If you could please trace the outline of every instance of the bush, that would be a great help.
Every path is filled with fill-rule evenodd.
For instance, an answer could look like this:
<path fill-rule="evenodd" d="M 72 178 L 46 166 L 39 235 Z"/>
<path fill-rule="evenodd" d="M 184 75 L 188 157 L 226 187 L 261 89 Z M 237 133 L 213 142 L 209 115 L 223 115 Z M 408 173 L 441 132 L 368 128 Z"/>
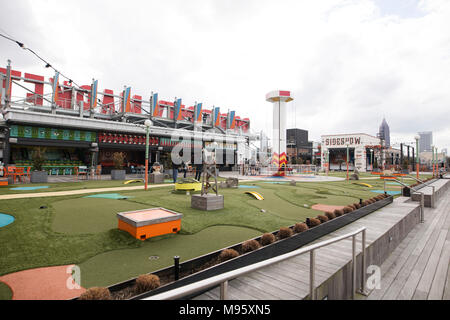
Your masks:
<path fill-rule="evenodd" d="M 111 300 L 111 294 L 108 288 L 102 287 L 92 287 L 88 289 L 85 292 L 80 295 L 79 300 Z"/>
<path fill-rule="evenodd" d="M 278 236 L 280 239 L 284 239 L 289 237 L 292 236 L 293 233 L 291 229 L 287 227 L 282 227 L 279 229 Z"/>
<path fill-rule="evenodd" d="M 329 220 L 327 216 L 323 215 L 318 215 L 317 217 L 318 221 L 319 219 L 321 223 L 327 222 Z"/>
<path fill-rule="evenodd" d="M 261 240 L 260 240 L 262 245 L 264 246 L 272 243 L 275 242 L 275 236 L 271 233 L 266 233 L 261 236 Z"/>
<path fill-rule="evenodd" d="M 223 262 L 234 258 L 238 256 L 239 256 L 239 254 L 236 250 L 232 249 L 223 249 L 218 258 L 220 262 Z"/>
<path fill-rule="evenodd" d="M 294 232 L 299 233 L 303 232 L 309 229 L 306 223 L 296 223 L 294 226 Z"/>
<path fill-rule="evenodd" d="M 336 216 L 334 213 L 335 212 L 327 212 L 329 211 L 325 212 L 325 216 L 330 220 L 331 220 L 337 217 Z"/>
<path fill-rule="evenodd" d="M 160 286 L 160 280 L 158 276 L 151 274 L 144 274 L 139 276 L 136 280 L 136 288 L 139 293 L 140 293 L 156 289 Z"/>
<path fill-rule="evenodd" d="M 333 213 L 334 213 L 336 217 L 338 217 L 344 215 L 344 213 L 343 209 L 335 209 Z"/>
<path fill-rule="evenodd" d="M 252 240 L 248 240 L 242 243 L 241 247 L 243 252 L 244 253 L 245 253 L 259 249 L 261 246 L 259 242 L 253 239 Z"/>
<path fill-rule="evenodd" d="M 42 167 L 44 164 L 46 160 L 45 151 L 46 153 L 46 148 L 40 147 L 34 147 L 32 153 L 32 157 L 33 171 L 41 171 L 43 170 Z"/>
<path fill-rule="evenodd" d="M 120 170 L 123 168 L 125 157 L 125 153 L 121 152 L 114 152 L 113 155 L 113 159 L 114 169 Z"/>
<path fill-rule="evenodd" d="M 344 214 L 346 214 L 352 212 L 353 210 L 350 206 L 346 206 L 343 208 Z"/>
<path fill-rule="evenodd" d="M 321 224 L 321 221 L 319 219 L 315 218 L 307 218 L 307 222 L 306 222 L 309 228 L 314 227 L 315 227 Z"/>
<path fill-rule="evenodd" d="M 353 206 L 355 209 L 355 210 L 360 208 L 361 207 L 359 203 L 354 203 Z"/>

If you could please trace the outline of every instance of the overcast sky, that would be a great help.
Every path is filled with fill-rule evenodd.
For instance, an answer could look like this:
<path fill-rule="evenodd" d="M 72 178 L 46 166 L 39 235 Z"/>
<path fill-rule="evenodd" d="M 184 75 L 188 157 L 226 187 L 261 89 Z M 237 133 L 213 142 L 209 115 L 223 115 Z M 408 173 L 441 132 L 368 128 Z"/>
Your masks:
<path fill-rule="evenodd" d="M 433 131 L 435 144 L 440 148 L 450 148 L 450 0 L 329 0 L 311 1 L 222 0 L 106 1 L 0 0 L 1 11 L 0 30 L 26 44 L 79 84 L 90 84 L 92 78 L 98 79 L 100 91 L 106 88 L 119 92 L 126 85 L 132 87 L 132 94 L 139 94 L 148 99 L 151 91 L 158 92 L 160 99 L 172 100 L 180 96 L 184 103 L 190 105 L 197 101 L 207 108 L 218 105 L 223 113 L 235 109 L 240 117 L 250 117 L 253 131 L 265 130 L 271 136 L 271 105 L 264 99 L 267 92 L 277 89 L 290 90 L 295 100 L 288 105 L 288 126 L 309 130 L 310 140 L 320 141 L 321 134 L 358 133 L 376 134 L 384 115 L 390 127 L 392 142 L 412 142 L 417 131 Z M 13 69 L 52 76 L 39 60 L 13 43 L 0 37 L 0 65 L 5 67 L 7 59 L 12 59 Z"/>

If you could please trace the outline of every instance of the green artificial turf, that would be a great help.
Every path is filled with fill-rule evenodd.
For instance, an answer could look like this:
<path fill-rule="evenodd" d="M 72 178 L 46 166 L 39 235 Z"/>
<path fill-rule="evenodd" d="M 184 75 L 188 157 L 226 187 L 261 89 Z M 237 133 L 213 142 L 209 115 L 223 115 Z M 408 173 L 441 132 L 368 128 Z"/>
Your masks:
<path fill-rule="evenodd" d="M 118 212 L 130 211 L 148 208 L 148 205 L 141 204 L 124 200 L 107 199 L 99 198 L 89 198 L 84 197 L 57 201 L 52 204 L 54 214 L 52 228 L 55 232 L 70 234 L 98 233 L 107 231 L 116 228 L 118 223 L 116 216 Z"/>
<path fill-rule="evenodd" d="M 227 246 L 304 220 L 308 217 L 314 217 L 322 212 L 309 208 L 316 203 L 338 205 L 345 205 L 376 196 L 371 190 L 383 189 L 383 181 L 371 180 L 372 188 L 355 185 L 347 181 L 297 183 L 296 187 L 288 184 L 268 184 L 261 182 L 251 183 L 260 187 L 257 191 L 264 196 L 265 200 L 259 201 L 246 194 L 244 189 L 220 189 L 220 194 L 224 195 L 225 208 L 217 211 L 203 211 L 190 208 L 191 197 L 183 193 L 174 193 L 171 186 L 152 188 L 147 191 L 141 190 L 122 191 L 119 193 L 130 198 L 121 200 L 97 198 L 87 198 L 83 195 L 5 200 L 0 201 L 0 212 L 15 215 L 15 222 L 0 229 L 0 275 L 27 269 L 54 265 L 77 264 L 82 268 L 82 286 L 107 285 L 126 280 L 141 273 L 149 272 L 170 265 L 174 255 L 180 255 L 183 261 Z M 183 214 L 181 232 L 176 235 L 169 235 L 141 241 L 135 239 L 127 233 L 117 229 L 117 212 L 143 209 L 152 207 L 163 207 Z M 94 188 L 110 186 L 123 186 L 123 182 L 107 181 L 89 181 L 80 183 L 56 184 L 60 190 L 73 188 L 74 184 L 88 188 Z M 159 256 L 158 260 L 149 260 L 149 256 Z M 55 191 L 52 186 L 48 191 Z"/>
<path fill-rule="evenodd" d="M 173 265 L 173 256 L 179 255 L 181 262 L 246 240 L 260 235 L 261 232 L 247 228 L 226 226 L 212 226 L 192 235 L 171 235 L 145 241 L 141 247 L 136 249 L 127 249 L 110 251 L 96 256 L 80 264 L 81 272 L 81 285 L 84 287 L 101 286 L 105 286 L 120 282 L 137 276 L 141 274 L 158 270 L 168 266 Z M 149 259 L 156 256 L 159 259 Z"/>
<path fill-rule="evenodd" d="M 6 284 L 2 282 L 0 282 L 0 300 L 11 300 L 13 295 L 11 288 Z"/>

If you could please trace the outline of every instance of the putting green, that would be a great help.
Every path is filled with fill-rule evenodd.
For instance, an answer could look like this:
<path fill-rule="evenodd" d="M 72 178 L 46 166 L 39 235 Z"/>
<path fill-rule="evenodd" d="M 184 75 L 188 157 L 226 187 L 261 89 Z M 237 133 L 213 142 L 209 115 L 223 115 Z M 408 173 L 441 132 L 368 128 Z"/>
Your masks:
<path fill-rule="evenodd" d="M 58 201 L 52 204 L 53 209 L 55 213 L 52 225 L 53 231 L 69 234 L 79 234 L 103 232 L 117 227 L 118 222 L 116 216 L 117 212 L 136 210 L 149 208 L 149 206 L 144 204 L 140 204 L 124 200 L 116 200 L 97 198 L 86 198 L 81 198 Z"/>
<path fill-rule="evenodd" d="M 2 282 L 0 282 L 0 300 L 11 300 L 13 295 L 13 293 L 9 286 Z"/>
<path fill-rule="evenodd" d="M 124 196 L 118 193 L 103 193 L 105 194 L 100 194 L 85 196 L 85 198 L 96 198 L 113 199 L 117 200 L 122 199 L 126 199 L 129 197 L 125 196 Z"/>
<path fill-rule="evenodd" d="M 137 276 L 141 274 L 155 271 L 173 264 L 173 256 L 179 255 L 182 262 L 196 257 L 240 242 L 260 235 L 262 232 L 247 228 L 227 226 L 214 226 L 203 230 L 193 235 L 172 235 L 145 241 L 141 247 L 136 249 L 115 250 L 98 255 L 80 264 L 81 272 L 81 286 L 87 288 L 94 286 L 108 286 Z M 156 259 L 149 257 L 159 257 Z"/>

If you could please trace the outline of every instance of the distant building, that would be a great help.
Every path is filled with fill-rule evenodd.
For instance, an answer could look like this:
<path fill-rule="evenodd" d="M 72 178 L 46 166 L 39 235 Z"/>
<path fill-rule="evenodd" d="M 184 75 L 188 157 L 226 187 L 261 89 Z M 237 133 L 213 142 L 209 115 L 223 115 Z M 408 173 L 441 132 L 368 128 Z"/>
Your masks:
<path fill-rule="evenodd" d="M 379 128 L 378 138 L 379 136 L 379 138 L 384 140 L 385 142 L 385 147 L 390 147 L 390 130 L 389 126 L 386 121 L 384 117 Z"/>
<path fill-rule="evenodd" d="M 313 143 L 310 141 L 308 141 L 308 131 L 306 130 L 295 128 L 287 129 L 286 136 L 287 152 L 288 158 L 300 158 L 304 161 L 312 162 Z"/>
<path fill-rule="evenodd" d="M 419 138 L 419 152 L 431 152 L 433 141 L 432 131 L 426 131 L 424 132 L 418 132 Z"/>

